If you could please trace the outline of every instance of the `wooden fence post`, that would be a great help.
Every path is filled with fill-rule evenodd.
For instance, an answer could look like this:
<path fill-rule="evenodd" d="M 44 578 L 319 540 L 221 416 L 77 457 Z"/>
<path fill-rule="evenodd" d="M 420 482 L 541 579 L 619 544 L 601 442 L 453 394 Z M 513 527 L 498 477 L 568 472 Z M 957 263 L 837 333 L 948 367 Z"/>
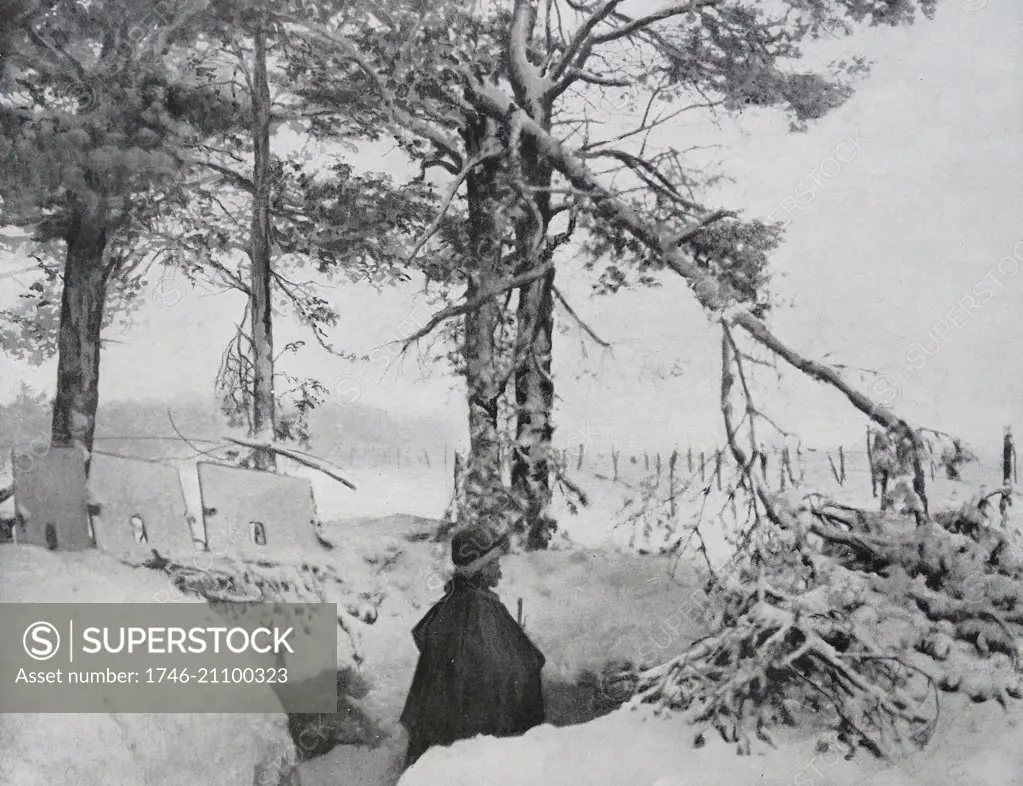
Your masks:
<path fill-rule="evenodd" d="M 584 461 L 584 451 L 585 447 L 584 444 L 580 444 L 579 447 L 577 465 L 577 471 L 581 471 L 583 467 Z"/>
<path fill-rule="evenodd" d="M 722 452 L 719 448 L 716 455 L 715 474 L 717 478 L 717 487 L 720 492 L 722 489 Z"/>
<path fill-rule="evenodd" d="M 846 479 L 846 467 L 844 451 L 843 446 L 840 445 L 838 451 L 839 449 L 840 473 L 841 483 L 843 486 Z"/>
<path fill-rule="evenodd" d="M 692 447 L 688 445 L 687 452 L 687 461 L 688 471 L 691 476 L 694 470 L 693 458 L 693 454 Z"/>
<path fill-rule="evenodd" d="M 619 475 L 619 453 L 616 448 L 612 446 L 613 479 L 617 483 Z"/>
<path fill-rule="evenodd" d="M 834 477 L 836 481 L 841 485 L 841 481 L 840 476 L 838 470 L 830 453 L 827 453 L 827 457 Z"/>
<path fill-rule="evenodd" d="M 675 483 L 676 467 L 678 456 L 677 450 L 673 450 L 669 462 L 669 494 L 670 516 L 674 522 L 677 512 L 675 496 Z"/>
<path fill-rule="evenodd" d="M 647 451 L 644 451 L 644 470 L 649 472 L 650 464 L 649 455 Z"/>
<path fill-rule="evenodd" d="M 656 474 L 659 479 L 662 471 L 662 465 L 660 453 L 658 452 L 656 455 Z"/>
<path fill-rule="evenodd" d="M 706 464 L 705 458 L 705 454 L 702 450 L 700 453 L 700 467 L 701 483 L 706 482 L 705 474 Z"/>

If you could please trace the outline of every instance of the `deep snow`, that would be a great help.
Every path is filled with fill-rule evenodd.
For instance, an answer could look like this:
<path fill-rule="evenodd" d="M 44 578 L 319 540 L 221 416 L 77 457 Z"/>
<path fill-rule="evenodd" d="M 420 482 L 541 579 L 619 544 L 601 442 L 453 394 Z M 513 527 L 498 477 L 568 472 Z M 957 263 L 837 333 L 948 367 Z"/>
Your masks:
<path fill-rule="evenodd" d="M 621 710 L 581 725 L 539 728 L 516 740 L 478 739 L 431 751 L 401 779 L 402 786 L 433 784 L 668 786 L 812 786 L 907 786 L 911 784 L 1023 784 L 1023 747 L 1016 745 L 1020 708 L 971 703 L 944 694 L 941 726 L 929 749 L 890 768 L 861 761 L 839 761 L 833 752 L 815 750 L 815 732 L 805 729 L 780 742 L 781 750 L 755 750 L 751 757 L 737 757 L 731 748 L 711 738 L 701 750 L 691 746 L 692 732 L 677 719 L 652 718 L 647 711 Z M 635 658 L 640 650 L 667 661 L 702 633 L 699 617 L 687 612 L 698 595 L 692 550 L 678 565 L 671 556 L 636 556 L 634 549 L 654 550 L 688 534 L 686 529 L 699 520 L 711 560 L 719 563 L 729 554 L 725 534 L 734 523 L 727 499 L 728 467 L 721 492 L 680 471 L 679 482 L 692 481 L 677 500 L 678 532 L 657 527 L 668 511 L 664 476 L 658 502 L 632 526 L 621 525 L 641 505 L 643 466 L 624 462 L 620 483 L 609 481 L 610 471 L 571 473 L 590 497 L 590 505 L 571 516 L 560 499 L 563 534 L 556 551 L 508 557 L 499 593 L 513 614 L 522 598 L 527 630 L 546 654 L 549 703 L 560 724 L 591 719 L 596 713 L 574 678 L 613 657 Z M 358 493 L 321 478 L 314 479 L 323 534 L 337 548 L 309 556 L 336 569 L 355 589 L 385 594 L 375 624 L 358 628 L 363 672 L 372 686 L 362 704 L 388 734 L 377 748 L 344 746 L 300 766 L 303 786 L 392 786 L 398 780 L 405 736 L 396 721 L 416 662 L 410 629 L 440 594 L 448 564 L 445 547 L 421 539 L 446 505 L 452 484 L 445 468 L 411 464 L 401 469 L 351 468 Z M 167 730 L 160 747 L 140 770 L 139 758 L 120 754 L 124 732 L 86 716 L 68 716 L 62 726 L 49 721 L 1 719 L 0 784 L 116 784 L 251 783 L 252 746 L 230 717 L 219 726 L 197 716 Z M 80 599 L 129 602 L 152 599 L 166 588 L 166 580 L 143 569 L 131 570 L 100 555 L 55 555 L 34 549 L 29 559 L 9 546 L 0 548 L 0 601 Z M 846 486 L 836 484 L 826 461 L 818 459 L 806 465 L 806 486 L 849 504 L 875 506 L 865 468 L 850 460 Z M 956 506 L 998 481 L 997 468 L 989 465 L 971 468 L 964 483 L 936 479 L 930 486 L 931 509 Z M 59 739 L 63 757 L 53 758 L 40 738 Z M 185 472 L 183 484 L 193 513 L 199 504 Z M 268 726 L 279 736 L 281 718 Z M 655 525 L 643 535 L 643 522 Z"/>

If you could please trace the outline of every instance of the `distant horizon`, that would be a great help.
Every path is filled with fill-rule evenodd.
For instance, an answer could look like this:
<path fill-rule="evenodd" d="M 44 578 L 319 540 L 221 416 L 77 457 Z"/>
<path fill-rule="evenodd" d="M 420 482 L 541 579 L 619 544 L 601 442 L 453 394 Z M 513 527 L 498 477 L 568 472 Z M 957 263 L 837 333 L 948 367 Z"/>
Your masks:
<path fill-rule="evenodd" d="M 157 434 L 156 430 L 142 434 L 123 433 L 132 429 L 116 429 L 103 414 L 113 408 L 123 414 L 125 408 L 152 415 L 154 421 L 163 419 L 163 412 L 170 405 L 177 405 L 176 416 L 213 416 L 223 421 L 219 425 L 225 434 L 239 431 L 228 427 L 217 407 L 216 396 L 204 396 L 198 392 L 187 392 L 163 399 L 156 397 L 109 399 L 106 407 L 100 402 L 95 442 L 151 442 L 166 441 L 188 447 L 183 437 L 207 442 L 220 442 L 219 435 L 188 433 L 184 428 L 178 436 L 169 424 Z M 685 462 L 690 448 L 694 451 L 694 460 L 698 461 L 699 452 L 704 451 L 708 465 L 713 461 L 714 451 L 719 450 L 731 461 L 728 444 L 687 441 L 681 434 L 678 439 L 646 444 L 624 441 L 605 441 L 581 434 L 572 440 L 560 441 L 555 436 L 554 449 L 567 451 L 569 463 L 572 467 L 581 446 L 585 457 L 599 457 L 610 461 L 613 450 L 619 452 L 623 465 L 632 457 L 642 458 L 646 453 L 652 464 L 659 454 L 665 467 L 672 451 L 677 449 L 681 461 Z M 386 442 L 380 435 L 366 436 L 342 444 L 337 450 L 344 452 L 348 446 L 362 450 L 372 447 L 391 449 L 407 446 L 411 448 L 462 449 L 468 445 L 467 426 L 457 434 L 438 434 L 428 437 L 418 434 L 413 442 L 402 438 L 397 418 L 391 411 L 360 402 L 345 408 L 334 402 L 326 402 L 324 406 L 316 409 L 314 417 L 339 416 L 336 422 L 351 421 L 351 417 L 363 420 L 370 411 L 395 422 L 393 436 Z M 859 441 L 851 440 L 839 443 L 812 443 L 802 440 L 801 449 L 807 453 L 828 452 L 837 455 L 840 447 L 847 456 L 861 457 L 866 454 L 866 424 Z M 993 447 L 986 447 L 966 436 L 961 436 L 966 447 L 977 454 L 982 463 L 1001 463 L 1001 433 L 999 438 Z M 768 438 L 762 442 L 772 456 L 787 444 L 781 441 Z M 434 422 L 427 415 L 410 418 L 412 426 L 425 426 Z M 791 441 L 787 443 L 794 461 L 798 441 Z M 934 442 L 939 456 L 943 442 Z M 0 444 L 0 450 L 7 451 L 12 445 Z M 314 445 L 318 436 L 315 432 L 311 437 Z M 9 401 L 0 403 L 0 407 L 8 405 Z M 748 453 L 750 446 L 742 446 Z"/>

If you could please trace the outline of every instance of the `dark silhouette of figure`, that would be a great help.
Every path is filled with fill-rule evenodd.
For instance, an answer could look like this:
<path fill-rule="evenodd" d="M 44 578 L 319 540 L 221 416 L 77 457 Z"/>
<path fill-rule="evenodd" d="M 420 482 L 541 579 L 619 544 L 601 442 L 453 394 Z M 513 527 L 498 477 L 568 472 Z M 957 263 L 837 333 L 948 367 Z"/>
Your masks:
<path fill-rule="evenodd" d="M 1016 455 L 1011 427 L 1006 426 L 1003 442 L 1003 485 L 1007 486 L 1016 481 Z"/>
<path fill-rule="evenodd" d="M 1006 489 L 1002 494 L 1000 499 L 999 508 L 1003 521 L 1008 509 L 1012 504 L 1011 494 L 1008 487 L 1016 481 L 1016 455 L 1011 427 L 1006 425 L 1003 440 L 1003 485 Z"/>
<path fill-rule="evenodd" d="M 452 557 L 456 570 L 443 598 L 431 608 L 411 632 L 421 655 L 400 721 L 410 736 L 405 767 L 411 766 L 428 748 L 479 735 L 516 736 L 544 722 L 544 704 L 540 674 L 546 660 L 492 590 L 502 578 L 499 558 L 507 550 L 508 538 L 481 527 L 459 531 L 452 539 Z"/>

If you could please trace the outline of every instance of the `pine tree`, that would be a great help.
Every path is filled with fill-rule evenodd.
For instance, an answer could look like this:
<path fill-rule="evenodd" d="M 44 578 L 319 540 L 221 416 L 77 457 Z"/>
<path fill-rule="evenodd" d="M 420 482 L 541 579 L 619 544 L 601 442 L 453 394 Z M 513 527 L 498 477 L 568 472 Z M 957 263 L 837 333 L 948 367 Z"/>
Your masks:
<path fill-rule="evenodd" d="M 78 3 L 69 1 L 34 7 L 19 17 L 17 28 L 6 31 L 4 80 L 0 87 L 0 165 L 6 174 L 0 186 L 0 224 L 30 228 L 36 243 L 63 245 L 59 324 L 56 342 L 58 369 L 52 428 L 53 445 L 78 447 L 91 454 L 98 398 L 101 342 L 109 288 L 133 257 L 119 240 L 130 238 L 139 225 L 180 197 L 184 163 L 180 153 L 182 142 L 197 135 L 193 115 L 198 104 L 196 90 L 167 66 L 167 56 L 194 10 L 185 5 L 169 20 L 162 5 L 144 2 L 127 6 L 111 2 Z"/>

